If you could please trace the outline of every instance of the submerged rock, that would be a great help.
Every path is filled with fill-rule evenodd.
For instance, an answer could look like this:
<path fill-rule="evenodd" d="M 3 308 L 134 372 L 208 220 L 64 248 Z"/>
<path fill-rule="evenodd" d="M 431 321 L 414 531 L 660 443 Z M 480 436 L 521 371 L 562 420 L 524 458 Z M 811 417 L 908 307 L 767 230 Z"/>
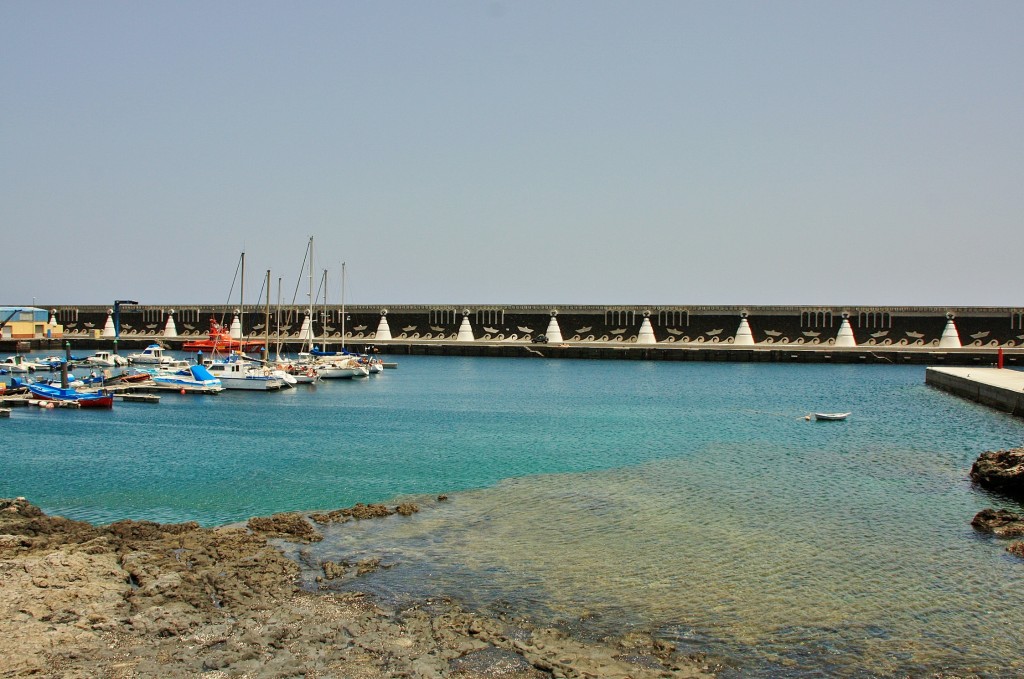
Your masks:
<path fill-rule="evenodd" d="M 1017 537 L 1024 536 L 1024 516 L 1007 510 L 985 509 L 976 515 L 972 521 L 972 525 L 978 532 L 989 533 L 1002 538 Z"/>
<path fill-rule="evenodd" d="M 322 540 L 323 536 L 307 521 L 303 515 L 295 513 L 280 513 L 267 517 L 255 517 L 250 519 L 247 524 L 248 528 L 253 531 L 271 537 L 284 538 L 296 542 L 316 542 Z"/>
<path fill-rule="evenodd" d="M 472 677 L 481 679 L 495 677 L 534 677 L 538 679 L 551 676 L 538 670 L 520 654 L 509 650 L 488 646 L 481 650 L 469 652 L 464 655 L 450 661 L 449 665 L 454 677 Z"/>
<path fill-rule="evenodd" d="M 403 516 L 408 516 L 419 511 L 419 507 L 413 503 L 403 503 L 392 509 L 382 504 L 368 504 L 358 503 L 352 507 L 325 512 L 311 513 L 310 518 L 314 521 L 321 524 L 334 523 L 343 523 L 353 519 L 362 520 L 387 517 L 397 513 Z"/>
<path fill-rule="evenodd" d="M 971 468 L 970 476 L 973 481 L 983 488 L 1001 493 L 1015 498 L 1024 499 L 1024 447 L 1005 450 L 995 451 L 987 451 L 981 454 Z"/>

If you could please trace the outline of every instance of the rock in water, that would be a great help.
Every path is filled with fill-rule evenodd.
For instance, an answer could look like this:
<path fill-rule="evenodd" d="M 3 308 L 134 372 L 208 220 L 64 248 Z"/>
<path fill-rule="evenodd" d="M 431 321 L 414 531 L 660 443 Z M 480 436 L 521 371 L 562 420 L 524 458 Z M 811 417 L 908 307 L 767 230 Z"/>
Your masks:
<path fill-rule="evenodd" d="M 1024 515 L 1014 513 L 1007 510 L 984 509 L 976 515 L 972 521 L 972 526 L 980 532 L 989 533 L 1002 538 L 1020 537 L 1024 535 Z"/>
<path fill-rule="evenodd" d="M 973 481 L 983 488 L 1001 493 L 1015 498 L 1024 500 L 1024 448 L 1015 448 L 1010 450 L 988 451 L 981 454 L 971 468 L 970 476 Z"/>

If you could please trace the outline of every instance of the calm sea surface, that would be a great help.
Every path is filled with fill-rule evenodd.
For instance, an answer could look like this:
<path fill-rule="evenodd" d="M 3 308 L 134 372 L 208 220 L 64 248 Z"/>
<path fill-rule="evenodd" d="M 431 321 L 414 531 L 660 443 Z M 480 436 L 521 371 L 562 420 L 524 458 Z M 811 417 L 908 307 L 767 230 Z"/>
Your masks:
<path fill-rule="evenodd" d="M 996 677 L 1024 675 L 1024 564 L 1005 554 L 1006 543 L 975 534 L 968 523 L 982 507 L 1021 508 L 973 488 L 966 474 L 980 452 L 1024 443 L 1024 422 L 930 389 L 921 367 L 626 362 L 420 357 L 399 357 L 400 368 L 368 379 L 330 382 L 272 394 L 229 392 L 210 397 L 164 395 L 159 405 L 117 403 L 112 411 L 19 409 L 0 423 L 0 497 L 23 495 L 49 512 L 100 523 L 126 518 L 220 524 L 287 510 L 327 509 L 412 496 L 423 504 L 420 514 L 330 528 L 324 541 L 306 549 L 304 560 L 380 558 L 390 566 L 359 581 L 392 601 L 447 593 L 481 610 L 508 612 L 595 635 L 632 628 L 655 632 L 687 649 L 706 651 L 727 665 L 726 676 L 924 676 L 943 671 Z M 820 423 L 802 419 L 810 411 L 853 411 L 846 422 Z"/>

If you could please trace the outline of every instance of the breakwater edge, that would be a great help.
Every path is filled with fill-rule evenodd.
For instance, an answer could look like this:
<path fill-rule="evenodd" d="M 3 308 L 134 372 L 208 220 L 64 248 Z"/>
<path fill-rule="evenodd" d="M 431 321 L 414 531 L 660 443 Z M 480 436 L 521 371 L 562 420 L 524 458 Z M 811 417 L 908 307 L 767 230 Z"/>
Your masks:
<path fill-rule="evenodd" d="M 382 353 L 413 355 L 450 355 L 698 361 L 788 362 L 826 362 L 967 365 L 993 364 L 1000 349 L 1008 366 L 1024 364 L 1024 307 L 704 306 L 452 305 L 330 305 L 313 311 L 293 305 L 270 309 L 256 305 L 153 305 L 123 304 L 115 306 L 43 306 L 43 321 L 35 333 L 22 339 L 24 348 L 109 347 L 116 341 L 121 347 L 136 348 L 156 340 L 174 349 L 208 333 L 211 319 L 240 335 L 297 350 L 303 343 L 373 345 Z M 18 337 L 9 337 L 7 349 L 16 349 Z"/>

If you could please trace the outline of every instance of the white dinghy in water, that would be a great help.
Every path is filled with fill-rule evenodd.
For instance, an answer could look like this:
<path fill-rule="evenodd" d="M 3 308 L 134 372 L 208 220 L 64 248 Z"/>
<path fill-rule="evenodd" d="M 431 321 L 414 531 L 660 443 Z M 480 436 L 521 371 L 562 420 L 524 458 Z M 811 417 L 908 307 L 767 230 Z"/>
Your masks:
<path fill-rule="evenodd" d="M 820 421 L 838 421 L 845 420 L 852 413 L 847 412 L 845 413 L 814 413 L 815 420 Z"/>

